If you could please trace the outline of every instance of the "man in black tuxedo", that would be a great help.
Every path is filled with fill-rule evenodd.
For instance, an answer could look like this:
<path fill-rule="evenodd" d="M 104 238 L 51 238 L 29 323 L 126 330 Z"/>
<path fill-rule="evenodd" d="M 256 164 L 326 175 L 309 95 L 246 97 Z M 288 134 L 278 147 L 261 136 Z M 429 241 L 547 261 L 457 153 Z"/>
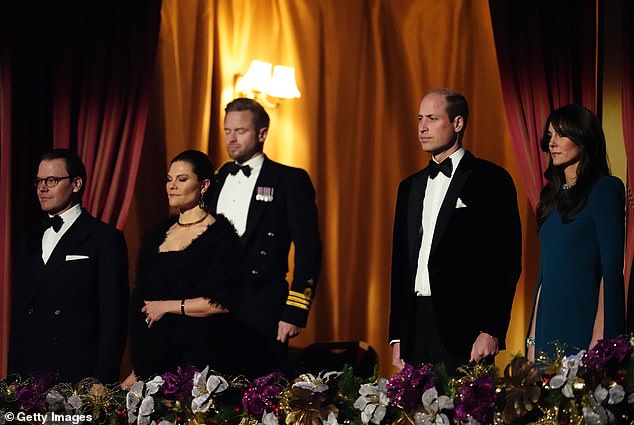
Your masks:
<path fill-rule="evenodd" d="M 225 215 L 236 227 L 243 246 L 243 284 L 239 308 L 233 312 L 239 324 L 238 337 L 247 341 L 242 350 L 246 374 L 256 375 L 280 368 L 286 356 L 288 339 L 298 335 L 305 326 L 315 292 L 321 261 L 321 251 L 314 188 L 307 173 L 303 169 L 289 167 L 270 160 L 262 151 L 269 127 L 269 116 L 262 106 L 252 99 L 238 98 L 226 105 L 224 125 L 227 150 L 233 161 L 223 165 L 217 172 L 217 180 L 211 202 L 212 210 Z M 295 247 L 293 277 L 289 290 L 286 279 L 291 241 Z"/>
<path fill-rule="evenodd" d="M 421 100 L 418 116 L 418 136 L 423 150 L 432 154 L 430 165 L 401 182 L 397 197 L 393 238 L 390 327 L 389 332 L 394 366 L 401 369 L 405 362 L 413 364 L 444 362 L 450 371 L 462 364 L 483 359 L 490 361 L 504 347 L 515 289 L 521 270 L 521 230 L 515 188 L 510 175 L 498 165 L 477 158 L 461 147 L 468 116 L 468 105 L 464 96 L 450 89 L 437 89 L 428 94 Z"/>
<path fill-rule="evenodd" d="M 120 363 L 126 339 L 128 295 L 127 247 L 123 235 L 119 230 L 92 217 L 80 205 L 86 179 L 85 166 L 74 152 L 64 149 L 48 151 L 42 156 L 34 183 L 41 208 L 45 215 L 44 224 L 26 233 L 19 242 L 15 255 L 9 361 L 9 373 L 18 373 L 24 377 L 36 371 L 57 373 L 60 382 L 76 382 L 86 377 L 95 377 L 105 384 L 118 381 Z"/>

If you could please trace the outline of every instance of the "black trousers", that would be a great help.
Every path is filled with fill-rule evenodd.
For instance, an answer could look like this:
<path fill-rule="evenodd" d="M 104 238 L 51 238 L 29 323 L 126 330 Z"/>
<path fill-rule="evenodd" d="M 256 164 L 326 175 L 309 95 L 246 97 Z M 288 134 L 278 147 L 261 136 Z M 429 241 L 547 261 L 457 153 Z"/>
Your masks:
<path fill-rule="evenodd" d="M 457 367 L 467 363 L 470 358 L 457 358 L 445 348 L 438 330 L 433 308 L 432 298 L 419 296 L 416 301 L 416 329 L 414 345 L 414 352 L 411 359 L 403 359 L 407 362 L 416 365 L 424 362 L 435 364 L 440 362 L 444 363 L 449 373 L 452 373 Z"/>

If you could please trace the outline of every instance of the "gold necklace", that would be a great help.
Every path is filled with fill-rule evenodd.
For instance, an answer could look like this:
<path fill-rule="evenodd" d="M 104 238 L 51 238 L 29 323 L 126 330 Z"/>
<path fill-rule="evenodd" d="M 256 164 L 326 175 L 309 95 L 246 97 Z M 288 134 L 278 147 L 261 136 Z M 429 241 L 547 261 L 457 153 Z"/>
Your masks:
<path fill-rule="evenodd" d="M 193 222 L 187 223 L 181 223 L 180 220 L 180 215 L 177 223 L 178 225 L 185 228 L 198 224 L 202 223 L 207 217 L 208 215 L 208 213 L 204 213 L 206 214 L 200 219 Z"/>

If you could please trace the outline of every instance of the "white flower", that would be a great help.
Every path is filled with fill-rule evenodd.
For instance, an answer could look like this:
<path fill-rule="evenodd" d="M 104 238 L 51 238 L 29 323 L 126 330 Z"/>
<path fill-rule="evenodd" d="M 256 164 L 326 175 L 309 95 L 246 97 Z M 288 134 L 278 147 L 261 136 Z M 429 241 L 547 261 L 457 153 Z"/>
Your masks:
<path fill-rule="evenodd" d="M 45 398 L 45 400 L 49 407 L 49 411 L 57 411 L 64 407 L 66 402 L 65 398 L 58 390 L 52 388 L 48 393 Z"/>
<path fill-rule="evenodd" d="M 430 415 L 426 413 L 421 412 L 417 412 L 414 416 L 414 421 L 416 425 L 450 425 L 450 421 L 446 414 L 442 413 L 435 415 L 435 419 Z"/>
<path fill-rule="evenodd" d="M 292 387 L 300 388 L 308 390 L 312 392 L 318 393 L 326 391 L 329 387 L 326 383 L 331 379 L 335 379 L 343 373 L 341 372 L 332 371 L 330 372 L 323 372 L 316 377 L 311 374 L 303 374 L 299 376 L 300 381 L 293 384 Z"/>
<path fill-rule="evenodd" d="M 196 372 L 194 376 L 194 381 L 192 391 L 192 396 L 194 396 L 191 406 L 194 413 L 202 412 L 203 413 L 207 412 L 213 403 L 213 399 L 212 396 L 220 393 L 226 390 L 229 386 L 228 382 L 221 376 L 213 375 L 207 378 L 209 368 L 208 366 L 201 372 Z"/>
<path fill-rule="evenodd" d="M 262 424 L 263 425 L 278 425 L 278 421 L 276 416 L 273 412 L 269 413 L 266 412 L 266 409 L 263 413 L 262 420 L 258 425 Z"/>
<path fill-rule="evenodd" d="M 619 404 L 625 397 L 625 391 L 623 387 L 619 384 L 617 384 L 611 387 L 609 391 L 608 404 L 610 405 Z"/>
<path fill-rule="evenodd" d="M 150 396 L 157 392 L 164 382 L 160 376 L 157 376 L 146 384 L 142 381 L 137 381 L 131 388 L 126 397 L 126 405 L 128 413 L 128 417 L 129 423 L 134 423 L 135 419 L 139 425 L 146 425 L 150 423 L 150 416 L 154 410 L 154 399 Z M 140 406 L 137 413 L 137 407 L 140 402 Z"/>
<path fill-rule="evenodd" d="M 148 395 L 142 400 L 141 405 L 139 409 L 137 421 L 138 425 L 145 425 L 149 424 L 150 420 L 150 416 L 154 411 L 154 399 Z"/>
<path fill-rule="evenodd" d="M 72 396 L 68 398 L 68 403 L 69 407 L 76 411 L 78 411 L 83 405 L 82 399 L 78 395 L 74 394 Z"/>
<path fill-rule="evenodd" d="M 386 378 L 380 378 L 378 385 L 366 384 L 361 385 L 359 392 L 360 396 L 355 402 L 353 406 L 357 409 L 361 411 L 361 418 L 364 424 L 371 422 L 375 424 L 379 424 L 385 416 L 386 412 L 386 407 L 389 402 L 387 395 L 387 390 L 386 386 L 387 382 Z"/>
<path fill-rule="evenodd" d="M 600 405 L 601 402 L 595 398 L 597 393 L 598 388 L 590 397 L 590 406 L 583 407 L 582 411 L 584 419 L 584 424 L 589 425 L 605 425 L 609 423 L 614 423 L 615 419 L 614 415 L 607 409 Z M 605 395 L 602 391 L 598 391 L 600 395 L 605 397 Z"/>
<path fill-rule="evenodd" d="M 332 412 L 330 412 L 327 418 L 327 419 L 322 421 L 324 425 L 338 425 L 338 423 L 336 415 Z"/>
<path fill-rule="evenodd" d="M 449 410 L 454 408 L 453 400 L 447 396 L 443 395 L 439 397 L 438 396 L 437 388 L 433 387 L 424 392 L 421 398 L 424 411 L 422 412 L 417 412 L 414 416 L 414 418 L 416 425 L 449 425 L 450 423 L 449 419 L 446 414 L 440 412 L 443 410 Z"/>
<path fill-rule="evenodd" d="M 608 404 L 612 405 L 617 404 L 624 400 L 625 396 L 625 392 L 623 387 L 618 384 L 614 384 L 609 390 L 602 386 L 603 385 L 598 385 L 594 392 L 594 397 L 599 403 L 603 403 L 607 399 Z"/>
<path fill-rule="evenodd" d="M 139 403 L 143 398 L 143 389 L 144 385 L 143 381 L 138 381 L 133 384 L 126 396 L 126 406 L 128 414 L 129 423 L 133 423 L 136 419 L 136 408 Z"/>
<path fill-rule="evenodd" d="M 441 411 L 445 409 L 454 409 L 453 400 L 449 397 L 445 395 L 438 396 L 437 388 L 433 387 L 427 390 L 423 393 L 422 398 L 423 405 L 426 411 L 436 413 Z"/>
<path fill-rule="evenodd" d="M 578 354 L 567 357 L 562 363 L 557 375 L 553 376 L 549 384 L 550 387 L 556 389 L 563 386 L 562 391 L 565 397 L 570 398 L 574 397 L 572 386 L 576 379 L 579 367 L 582 365 L 582 359 L 586 352 L 585 350 L 581 350 Z"/>
<path fill-rule="evenodd" d="M 151 395 L 155 394 L 164 383 L 164 381 L 160 375 L 154 378 L 146 384 L 146 395 Z"/>

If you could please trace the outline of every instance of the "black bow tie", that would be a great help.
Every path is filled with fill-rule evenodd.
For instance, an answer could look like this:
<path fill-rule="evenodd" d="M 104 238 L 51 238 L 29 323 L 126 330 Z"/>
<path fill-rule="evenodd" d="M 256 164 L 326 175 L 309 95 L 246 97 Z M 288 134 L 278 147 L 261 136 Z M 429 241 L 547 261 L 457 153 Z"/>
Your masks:
<path fill-rule="evenodd" d="M 248 177 L 251 175 L 251 167 L 248 165 L 240 165 L 234 162 L 233 162 L 229 164 L 228 165 L 228 170 L 230 174 L 235 175 L 239 172 L 237 171 L 242 171 L 245 176 Z"/>
<path fill-rule="evenodd" d="M 432 180 L 437 176 L 440 171 L 447 177 L 451 177 L 453 169 L 451 158 L 448 157 L 440 163 L 435 162 L 434 160 L 430 160 L 429 165 L 429 175 Z"/>
<path fill-rule="evenodd" d="M 55 215 L 51 216 L 45 215 L 42 220 L 42 223 L 45 229 L 52 227 L 55 232 L 58 233 L 61 228 L 64 222 L 60 215 Z"/>

